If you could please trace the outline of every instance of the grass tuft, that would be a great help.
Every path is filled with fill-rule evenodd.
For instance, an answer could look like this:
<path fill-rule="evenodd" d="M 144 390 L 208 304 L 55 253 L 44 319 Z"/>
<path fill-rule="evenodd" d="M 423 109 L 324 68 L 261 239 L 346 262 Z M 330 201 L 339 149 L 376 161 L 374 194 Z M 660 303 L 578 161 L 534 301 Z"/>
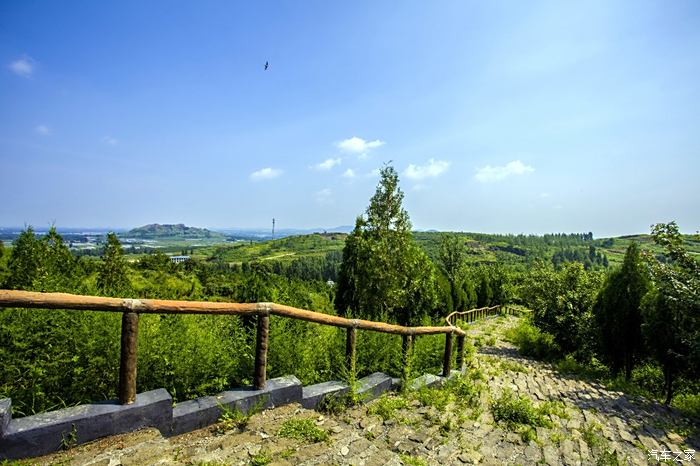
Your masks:
<path fill-rule="evenodd" d="M 311 419 L 299 419 L 293 418 L 284 422 L 278 434 L 279 436 L 289 438 L 300 440 L 310 443 L 316 443 L 329 440 L 329 435 L 328 431 L 318 428 Z"/>

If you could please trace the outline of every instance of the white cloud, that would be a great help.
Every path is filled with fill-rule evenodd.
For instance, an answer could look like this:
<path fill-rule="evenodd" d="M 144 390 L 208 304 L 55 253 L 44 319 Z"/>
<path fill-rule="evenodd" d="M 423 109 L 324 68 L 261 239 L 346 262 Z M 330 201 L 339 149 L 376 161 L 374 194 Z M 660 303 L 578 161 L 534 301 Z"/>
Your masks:
<path fill-rule="evenodd" d="M 325 188 L 315 193 L 315 198 L 317 203 L 321 205 L 331 205 L 335 202 L 332 196 L 332 192 L 329 188 Z"/>
<path fill-rule="evenodd" d="M 360 158 L 366 158 L 369 151 L 385 144 L 386 143 L 380 140 L 368 141 L 358 137 L 354 136 L 337 143 L 336 146 L 340 149 L 346 152 L 359 154 Z"/>
<path fill-rule="evenodd" d="M 35 62 L 32 58 L 28 57 L 24 57 L 11 62 L 7 67 L 14 73 L 19 76 L 27 78 L 31 77 L 34 71 L 35 67 Z"/>
<path fill-rule="evenodd" d="M 280 169 L 276 169 L 267 167 L 261 169 L 254 172 L 250 175 L 251 180 L 255 181 L 259 181 L 269 179 L 273 179 L 278 177 L 284 172 Z"/>
<path fill-rule="evenodd" d="M 356 175 L 354 170 L 349 168 L 342 174 L 343 177 L 348 178 L 354 178 Z"/>
<path fill-rule="evenodd" d="M 113 137 L 109 136 L 106 136 L 102 138 L 102 142 L 103 142 L 109 145 L 114 145 L 118 144 L 119 140 Z"/>
<path fill-rule="evenodd" d="M 330 158 L 325 160 L 325 161 L 315 165 L 314 165 L 313 169 L 314 168 L 317 170 L 326 171 L 331 169 L 335 166 L 340 164 L 342 160 L 341 158 L 336 158 L 334 159 Z"/>
<path fill-rule="evenodd" d="M 375 168 L 365 175 L 367 177 L 376 177 L 380 176 L 380 170 L 379 168 Z"/>
<path fill-rule="evenodd" d="M 446 171 L 450 164 L 448 161 L 435 160 L 431 158 L 428 161 L 427 165 L 421 166 L 410 164 L 404 172 L 405 176 L 410 179 L 419 180 L 431 177 L 437 177 Z"/>
<path fill-rule="evenodd" d="M 512 175 L 522 175 L 536 171 L 533 167 L 523 164 L 520 160 L 516 160 L 510 162 L 503 166 L 497 166 L 493 167 L 489 165 L 478 169 L 474 177 L 478 181 L 483 183 L 500 181 Z"/>
<path fill-rule="evenodd" d="M 35 131 L 39 134 L 43 136 L 47 136 L 51 134 L 51 131 L 49 127 L 45 125 L 41 124 L 35 127 Z"/>

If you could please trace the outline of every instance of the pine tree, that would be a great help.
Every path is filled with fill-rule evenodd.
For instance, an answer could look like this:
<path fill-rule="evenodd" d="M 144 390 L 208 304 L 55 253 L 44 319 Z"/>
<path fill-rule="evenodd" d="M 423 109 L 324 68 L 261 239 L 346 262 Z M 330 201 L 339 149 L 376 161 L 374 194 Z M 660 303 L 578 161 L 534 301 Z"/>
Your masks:
<path fill-rule="evenodd" d="M 13 289 L 32 290 L 36 281 L 41 277 L 45 253 L 45 245 L 35 236 L 34 231 L 30 225 L 26 230 L 22 232 L 14 242 L 8 265 L 8 276 L 4 284 L 4 288 Z"/>
<path fill-rule="evenodd" d="M 130 282 L 127 273 L 127 265 L 124 260 L 123 256 L 122 247 L 115 233 L 111 232 L 107 234 L 107 240 L 102 257 L 102 262 L 97 279 L 97 287 L 103 294 L 111 296 L 118 296 L 130 292 L 131 288 Z"/>
<path fill-rule="evenodd" d="M 439 260 L 443 271 L 448 279 L 450 287 L 451 299 L 453 310 L 463 311 L 466 305 L 466 297 L 462 287 L 462 283 L 464 279 L 466 258 L 462 244 L 459 238 L 456 234 L 442 234 L 440 238 Z"/>
<path fill-rule="evenodd" d="M 398 174 L 392 166 L 386 165 L 380 172 L 381 178 L 364 216 L 357 217 L 354 229 L 348 237 L 343 252 L 343 259 L 339 274 L 335 305 L 341 316 L 351 313 L 355 316 L 374 319 L 388 319 L 405 325 L 418 323 L 436 304 L 436 289 L 433 265 L 426 255 L 413 241 L 409 216 L 402 206 L 403 194 L 398 185 Z"/>
<path fill-rule="evenodd" d="M 41 238 L 44 254 L 41 272 L 35 283 L 35 288 L 40 291 L 50 292 L 61 291 L 66 292 L 75 291 L 78 286 L 79 280 L 76 260 L 73 256 L 54 226 L 52 226 L 47 234 Z"/>
<path fill-rule="evenodd" d="M 632 370 L 636 361 L 643 349 L 643 344 L 641 330 L 641 313 L 640 308 L 642 299 L 649 290 L 650 286 L 650 280 L 642 261 L 637 243 L 633 242 L 627 249 L 622 267 L 614 271 L 608 276 L 602 289 L 597 298 L 593 310 L 600 338 L 601 351 L 604 358 L 610 365 L 612 371 L 615 375 L 624 367 L 626 380 L 630 380 Z"/>

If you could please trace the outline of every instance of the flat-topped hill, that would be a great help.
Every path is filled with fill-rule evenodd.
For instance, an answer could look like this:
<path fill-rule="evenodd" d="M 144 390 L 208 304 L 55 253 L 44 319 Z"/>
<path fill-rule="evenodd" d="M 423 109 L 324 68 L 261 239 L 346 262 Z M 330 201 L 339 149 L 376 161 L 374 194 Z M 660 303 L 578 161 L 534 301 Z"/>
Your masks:
<path fill-rule="evenodd" d="M 124 234 L 125 237 L 147 239 L 176 238 L 201 239 L 202 238 L 217 238 L 224 239 L 226 235 L 203 228 L 193 227 L 189 227 L 183 224 L 149 224 L 131 230 Z"/>

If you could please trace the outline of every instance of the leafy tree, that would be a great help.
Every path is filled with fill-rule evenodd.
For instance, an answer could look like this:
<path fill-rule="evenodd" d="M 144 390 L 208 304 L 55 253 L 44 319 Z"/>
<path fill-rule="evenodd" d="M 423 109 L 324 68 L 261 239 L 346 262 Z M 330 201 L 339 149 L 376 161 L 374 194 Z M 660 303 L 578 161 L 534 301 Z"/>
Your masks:
<path fill-rule="evenodd" d="M 102 257 L 102 262 L 97 279 L 97 286 L 100 292 L 107 295 L 116 296 L 130 292 L 131 286 L 127 273 L 127 265 L 124 261 L 122 247 L 115 233 L 111 232 L 107 236 L 107 240 Z"/>
<path fill-rule="evenodd" d="M 398 185 L 398 174 L 391 165 L 386 165 L 380 172 L 381 178 L 364 216 L 358 216 L 353 232 L 346 239 L 338 281 L 335 305 L 338 312 L 343 315 L 351 312 L 355 315 L 375 319 L 391 319 L 403 324 L 416 324 L 436 303 L 434 268 L 427 256 L 413 241 L 409 216 L 402 206 L 403 194 Z"/>
<path fill-rule="evenodd" d="M 585 359 L 591 355 L 592 349 L 590 334 L 592 329 L 592 307 L 601 282 L 600 273 L 586 271 L 580 262 L 564 262 L 559 272 L 544 263 L 539 263 L 534 267 L 527 284 L 520 290 L 526 303 L 533 311 L 533 321 L 539 329 L 552 335 L 555 341 L 565 353 L 572 353 L 579 359 Z"/>
<path fill-rule="evenodd" d="M 161 271 L 166 271 L 171 270 L 171 260 L 166 254 L 159 250 L 151 253 L 140 258 L 138 264 L 138 268 L 143 269 L 147 269 Z"/>
<path fill-rule="evenodd" d="M 594 314 L 600 337 L 601 352 L 604 358 L 609 364 L 613 374 L 617 374 L 624 367 L 626 380 L 630 380 L 632 370 L 636 360 L 643 350 L 643 344 L 641 330 L 641 313 L 640 308 L 642 299 L 650 288 L 650 278 L 641 259 L 639 248 L 636 242 L 632 242 L 626 252 L 622 267 L 612 272 L 607 278 L 602 289 L 597 298 L 594 307 Z"/>
<path fill-rule="evenodd" d="M 675 222 L 652 225 L 652 236 L 655 242 L 667 250 L 663 260 L 652 260 L 652 270 L 655 287 L 644 299 L 642 306 L 642 330 L 651 353 L 662 366 L 665 382 L 666 404 L 670 403 L 674 394 L 674 382 L 677 377 L 685 374 L 697 376 L 700 372 L 700 266 L 685 250 L 683 239 Z"/>

